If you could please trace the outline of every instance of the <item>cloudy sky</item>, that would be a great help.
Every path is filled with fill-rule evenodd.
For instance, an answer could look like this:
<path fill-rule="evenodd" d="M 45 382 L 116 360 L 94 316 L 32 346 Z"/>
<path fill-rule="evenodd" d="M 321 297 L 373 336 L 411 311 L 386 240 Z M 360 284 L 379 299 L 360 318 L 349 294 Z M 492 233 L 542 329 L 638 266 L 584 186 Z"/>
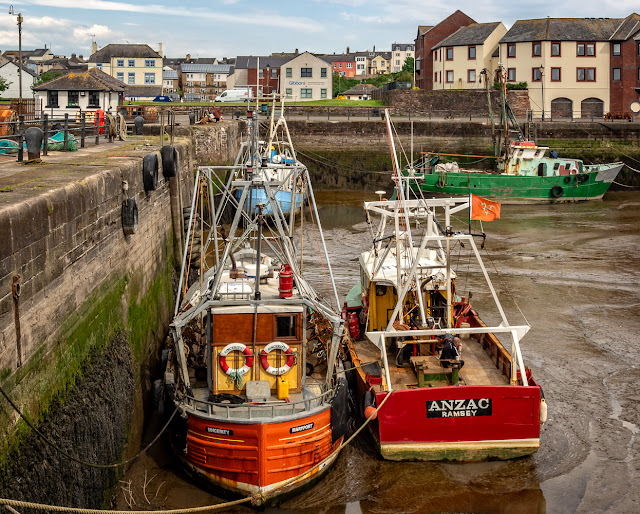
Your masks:
<path fill-rule="evenodd" d="M 418 25 L 433 25 L 459 8 L 478 22 L 503 21 L 508 28 L 516 19 L 550 17 L 623 17 L 640 8 L 639 0 L 533 0 L 529 2 L 462 0 L 455 2 L 439 0 L 289 0 L 268 2 L 255 0 L 158 0 L 147 2 L 140 0 L 18 0 L 12 4 L 15 13 L 21 12 L 24 18 L 22 39 L 23 49 L 50 47 L 54 53 L 70 56 L 71 52 L 89 57 L 92 39 L 97 41 L 99 48 L 111 43 L 146 43 L 157 51 L 159 42 L 163 43 L 163 54 L 169 57 L 179 57 L 189 53 L 194 57 L 233 57 L 237 55 L 265 55 L 270 53 L 296 50 L 328 53 L 370 49 L 389 50 L 392 42 L 414 42 Z M 16 17 L 8 14 L 10 4 L 0 0 L 0 51 L 18 48 Z"/>

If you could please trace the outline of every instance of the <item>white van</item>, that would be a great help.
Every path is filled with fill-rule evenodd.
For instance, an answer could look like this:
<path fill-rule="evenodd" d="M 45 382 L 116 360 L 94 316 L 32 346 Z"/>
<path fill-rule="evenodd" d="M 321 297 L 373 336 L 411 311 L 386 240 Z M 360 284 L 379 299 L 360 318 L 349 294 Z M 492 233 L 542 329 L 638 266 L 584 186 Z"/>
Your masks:
<path fill-rule="evenodd" d="M 249 93 L 247 89 L 234 89 L 230 90 L 226 90 L 220 95 L 215 98 L 214 102 L 241 102 L 246 101 L 249 97 Z"/>

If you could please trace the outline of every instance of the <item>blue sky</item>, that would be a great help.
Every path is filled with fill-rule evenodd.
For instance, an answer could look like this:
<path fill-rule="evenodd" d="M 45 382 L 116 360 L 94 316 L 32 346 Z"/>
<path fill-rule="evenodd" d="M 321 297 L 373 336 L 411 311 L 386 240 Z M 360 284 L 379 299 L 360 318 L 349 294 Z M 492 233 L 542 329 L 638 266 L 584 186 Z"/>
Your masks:
<path fill-rule="evenodd" d="M 639 0 L 582 0 L 512 2 L 465 0 L 454 2 L 443 0 L 289 0 L 282 1 L 232 0 L 205 1 L 201 0 L 157 0 L 149 2 L 138 0 L 28 0 L 12 4 L 15 12 L 22 12 L 23 18 L 23 49 L 50 47 L 54 53 L 70 56 L 71 52 L 89 57 L 92 39 L 96 40 L 99 48 L 111 43 L 146 43 L 156 50 L 160 41 L 163 45 L 163 53 L 170 57 L 179 57 L 189 53 L 194 57 L 233 57 L 237 55 L 265 55 L 274 52 L 296 50 L 329 53 L 372 49 L 389 51 L 392 42 L 413 42 L 419 25 L 433 25 L 459 8 L 478 22 L 503 21 L 508 28 L 516 19 L 550 17 L 623 17 L 640 8 Z M 16 18 L 8 14 L 9 3 L 0 0 L 0 50 L 18 49 Z"/>

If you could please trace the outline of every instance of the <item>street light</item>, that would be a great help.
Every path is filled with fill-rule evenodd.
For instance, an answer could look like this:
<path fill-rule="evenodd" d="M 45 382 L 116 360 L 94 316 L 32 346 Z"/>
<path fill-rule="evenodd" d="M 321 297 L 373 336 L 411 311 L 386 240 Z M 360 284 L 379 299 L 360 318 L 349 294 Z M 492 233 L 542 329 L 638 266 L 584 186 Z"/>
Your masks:
<path fill-rule="evenodd" d="M 545 113 L 544 92 L 544 69 L 543 65 L 540 65 L 539 69 L 540 73 L 541 84 L 542 94 L 542 121 L 545 121 Z"/>
<path fill-rule="evenodd" d="M 22 62 L 21 39 L 21 26 L 23 19 L 21 13 L 17 13 L 17 23 L 19 30 L 19 101 L 18 114 L 22 114 Z M 9 15 L 14 15 L 13 5 L 10 5 L 9 10 Z"/>

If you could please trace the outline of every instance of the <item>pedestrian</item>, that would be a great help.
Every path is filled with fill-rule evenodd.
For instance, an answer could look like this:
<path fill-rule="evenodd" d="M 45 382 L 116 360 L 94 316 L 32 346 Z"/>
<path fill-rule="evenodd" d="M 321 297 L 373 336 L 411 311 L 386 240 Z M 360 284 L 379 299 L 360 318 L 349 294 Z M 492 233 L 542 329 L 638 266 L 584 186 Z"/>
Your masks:
<path fill-rule="evenodd" d="M 460 370 L 464 366 L 464 361 L 460 359 L 462 347 L 460 338 L 449 335 L 445 335 L 442 339 L 444 344 L 439 358 L 443 367 L 447 368 L 451 366 L 451 361 L 458 361 Z"/>

